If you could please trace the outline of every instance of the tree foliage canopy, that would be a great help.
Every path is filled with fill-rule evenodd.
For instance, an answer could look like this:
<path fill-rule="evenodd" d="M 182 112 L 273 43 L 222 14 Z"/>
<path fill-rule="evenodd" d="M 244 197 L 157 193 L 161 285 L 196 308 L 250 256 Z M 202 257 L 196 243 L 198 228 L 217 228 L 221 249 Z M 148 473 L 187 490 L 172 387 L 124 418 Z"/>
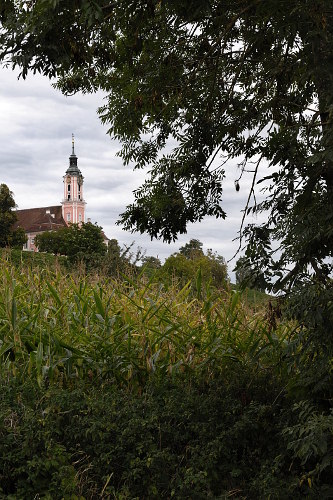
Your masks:
<path fill-rule="evenodd" d="M 178 250 L 180 251 L 173 254 L 167 258 L 160 270 L 159 276 L 166 281 L 172 281 L 175 277 L 183 287 L 190 281 L 196 284 L 198 273 L 200 273 L 200 278 L 204 284 L 210 283 L 215 287 L 219 289 L 225 289 L 229 282 L 227 265 L 225 259 L 210 249 L 205 254 L 202 249 L 203 243 L 196 239 L 192 239 Z"/>
<path fill-rule="evenodd" d="M 194 259 L 204 255 L 202 248 L 203 244 L 203 243 L 196 239 L 192 239 L 182 247 L 180 247 L 179 252 L 181 254 L 190 259 Z"/>
<path fill-rule="evenodd" d="M 16 206 L 14 199 L 13 194 L 10 190 L 6 184 L 1 184 L 0 187 L 0 247 L 12 246 L 15 247 L 22 247 L 26 240 L 26 236 L 24 230 L 21 228 L 14 229 L 13 226 L 17 220 L 17 216 L 14 210 L 13 210 Z"/>
<path fill-rule="evenodd" d="M 135 193 L 135 202 L 128 207 L 121 220 L 125 228 L 145 232 L 168 241 L 185 232 L 188 223 L 202 220 L 206 214 L 224 218 L 226 214 L 221 206 L 222 181 L 232 160 L 240 163 L 240 184 L 242 173 L 249 168 L 254 172 L 246 212 L 268 210 L 268 222 L 259 227 L 250 225 L 244 233 L 249 243 L 247 254 L 260 267 L 268 269 L 267 279 L 280 273 L 280 283 L 295 282 L 310 267 L 317 278 L 326 281 L 330 271 L 326 258 L 332 256 L 333 240 L 333 8 L 330 0 L 207 0 L 101 0 L 94 2 L 83 0 L 40 0 L 15 2 L 7 0 L 1 6 L 1 59 L 21 68 L 23 77 L 31 70 L 59 78 L 57 86 L 67 95 L 78 91 L 89 92 L 101 89 L 108 93 L 107 102 L 99 111 L 102 121 L 109 126 L 109 132 L 123 143 L 121 155 L 125 163 L 133 163 L 136 168 L 151 167 L 150 176 Z M 253 197 L 260 162 L 270 167 L 265 178 L 269 185 L 264 202 L 258 205 Z M 272 240 L 278 240 L 281 253 L 278 263 L 274 262 L 271 246 Z M 175 149 L 169 151 L 170 140 Z"/>
<path fill-rule="evenodd" d="M 75 262 L 81 259 L 87 263 L 93 258 L 97 256 L 104 256 L 108 250 L 104 242 L 101 227 L 95 224 L 88 222 L 81 225 L 76 224 L 72 224 L 57 231 L 45 232 L 37 235 L 35 241 L 40 251 L 45 252 L 53 253 L 57 255 L 65 255 L 69 258 L 71 262 Z"/>
<path fill-rule="evenodd" d="M 262 269 L 257 269 L 250 265 L 246 257 L 242 256 L 237 260 L 235 269 L 236 279 L 236 283 L 242 288 L 248 287 L 251 288 L 256 289 L 262 292 L 265 292 L 266 286 L 265 278 L 264 277 L 264 273 Z"/>
<path fill-rule="evenodd" d="M 9 189 L 7 185 L 1 183 L 0 188 L 0 246 L 3 247 L 7 246 L 9 244 L 11 229 L 13 225 L 17 219 L 16 215 L 13 209 L 16 205 L 13 197 L 13 193 Z"/>

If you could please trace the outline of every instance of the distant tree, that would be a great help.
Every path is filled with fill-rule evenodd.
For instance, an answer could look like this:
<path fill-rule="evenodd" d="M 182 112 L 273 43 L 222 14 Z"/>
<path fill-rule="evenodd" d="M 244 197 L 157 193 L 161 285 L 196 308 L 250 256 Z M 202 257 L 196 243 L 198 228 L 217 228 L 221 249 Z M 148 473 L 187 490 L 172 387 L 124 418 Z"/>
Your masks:
<path fill-rule="evenodd" d="M 160 259 L 156 257 L 152 256 L 144 256 L 141 260 L 141 268 L 147 276 L 151 276 L 152 275 L 158 270 L 162 267 L 162 265 Z"/>
<path fill-rule="evenodd" d="M 107 275 L 112 276 L 118 276 L 120 273 L 124 275 L 131 275 L 139 270 L 140 266 L 138 264 L 144 257 L 144 252 L 140 247 L 134 248 L 135 242 L 130 243 L 132 244 L 120 246 L 119 242 L 115 239 L 111 239 L 108 243 L 107 253 L 103 259 L 101 266 L 101 271 Z"/>
<path fill-rule="evenodd" d="M 62 229 L 61 229 L 57 231 L 47 231 L 37 235 L 35 238 L 35 244 L 41 252 L 45 252 L 52 253 L 57 255 L 61 254 L 66 255 L 64 246 L 61 245 L 64 240 L 64 235 L 62 235 Z"/>
<path fill-rule="evenodd" d="M 10 236 L 10 246 L 14 248 L 22 249 L 23 245 L 27 242 L 27 236 L 23 228 L 19 227 L 13 231 L 12 232 Z"/>
<path fill-rule="evenodd" d="M 107 246 L 105 245 L 101 227 L 95 224 L 89 222 L 87 223 L 83 223 L 80 227 L 77 223 L 70 226 L 71 231 L 70 236 L 67 242 L 68 246 L 67 251 L 67 255 L 75 257 L 80 252 L 84 255 L 92 255 L 94 254 L 104 256 L 107 251 Z"/>
<path fill-rule="evenodd" d="M 41 251 L 57 254 L 66 255 L 72 263 L 82 260 L 91 267 L 100 263 L 101 257 L 105 256 L 107 249 L 103 237 L 101 228 L 96 224 L 89 223 L 76 224 L 72 224 L 57 231 L 51 232 L 45 232 L 36 236 L 36 244 Z"/>
<path fill-rule="evenodd" d="M 165 281 L 171 282 L 175 279 L 182 286 L 193 279 L 199 267 L 199 262 L 189 259 L 182 254 L 178 253 L 174 253 L 166 259 L 161 269 L 161 276 Z"/>
<path fill-rule="evenodd" d="M 218 254 L 211 249 L 208 249 L 206 255 L 209 260 L 211 268 L 212 281 L 215 286 L 219 287 L 223 286 L 224 287 L 229 280 L 228 275 L 228 269 L 226 261 L 224 257 Z"/>
<path fill-rule="evenodd" d="M 191 239 L 191 240 L 179 249 L 179 253 L 185 256 L 186 258 L 193 259 L 200 257 L 201 257 L 205 254 L 204 253 L 202 249 L 203 245 L 203 243 L 196 239 Z"/>
<path fill-rule="evenodd" d="M 127 261 L 133 268 L 137 268 L 138 265 L 140 261 L 144 258 L 146 251 L 140 247 L 138 247 L 134 248 L 135 242 L 136 241 L 133 241 L 129 244 L 124 244 L 121 250 L 121 257 Z"/>
<path fill-rule="evenodd" d="M 17 216 L 14 210 L 13 210 L 16 206 L 13 195 L 6 184 L 1 184 L 0 187 L 0 247 L 12 246 L 17 247 L 21 247 L 26 241 L 26 236 L 22 228 L 14 229 L 13 230 L 13 226 L 17 220 Z"/>
<path fill-rule="evenodd" d="M 17 220 L 17 216 L 13 210 L 16 206 L 13 196 L 13 193 L 11 192 L 6 184 L 1 184 L 0 187 L 0 246 L 3 247 L 8 246 L 10 241 L 11 229 L 13 225 Z"/>
<path fill-rule="evenodd" d="M 121 253 L 121 249 L 117 240 L 115 239 L 111 239 L 108 243 L 107 252 L 105 260 L 105 264 L 107 265 L 108 273 L 109 274 L 115 274 L 117 270 L 118 270 L 122 263 Z"/>
<path fill-rule="evenodd" d="M 208 250 L 206 256 L 202 250 L 203 244 L 198 240 L 194 239 L 179 249 L 179 253 L 176 253 L 167 258 L 161 269 L 160 275 L 169 280 L 175 278 L 179 281 L 181 285 L 185 285 L 189 281 L 194 281 L 198 271 L 200 268 L 203 282 L 209 282 L 217 288 L 224 288 L 228 282 L 227 265 L 224 258 L 211 250 Z"/>
<path fill-rule="evenodd" d="M 249 269 L 247 265 L 246 265 L 248 261 L 245 257 L 241 257 L 237 260 L 235 268 L 232 270 L 235 271 L 236 283 L 237 284 L 241 286 L 244 283 L 249 279 Z"/>
<path fill-rule="evenodd" d="M 128 259 L 124 253 L 126 253 L 126 250 L 122 249 L 118 243 L 117 239 L 111 239 L 108 243 L 107 252 L 104 258 L 103 262 L 102 269 L 104 273 L 110 276 L 117 276 L 119 272 L 126 273 L 130 264 Z"/>
<path fill-rule="evenodd" d="M 161 265 L 162 265 L 160 260 L 158 257 L 150 256 L 144 256 L 141 260 L 142 266 L 149 266 L 149 267 L 157 269 L 161 267 Z"/>
<path fill-rule="evenodd" d="M 263 271 L 251 265 L 246 257 L 241 257 L 237 260 L 235 268 L 236 278 L 236 282 L 241 288 L 247 287 L 259 290 L 260 291 L 265 292 L 266 288 L 265 276 Z"/>

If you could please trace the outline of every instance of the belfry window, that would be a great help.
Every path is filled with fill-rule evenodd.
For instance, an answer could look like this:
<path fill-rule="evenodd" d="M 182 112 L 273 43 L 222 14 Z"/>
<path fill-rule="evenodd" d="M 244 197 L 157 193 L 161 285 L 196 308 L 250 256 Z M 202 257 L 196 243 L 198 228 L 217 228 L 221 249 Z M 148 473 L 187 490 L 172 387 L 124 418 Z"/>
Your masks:
<path fill-rule="evenodd" d="M 68 184 L 68 192 L 70 192 L 70 188 L 71 188 L 70 184 Z"/>

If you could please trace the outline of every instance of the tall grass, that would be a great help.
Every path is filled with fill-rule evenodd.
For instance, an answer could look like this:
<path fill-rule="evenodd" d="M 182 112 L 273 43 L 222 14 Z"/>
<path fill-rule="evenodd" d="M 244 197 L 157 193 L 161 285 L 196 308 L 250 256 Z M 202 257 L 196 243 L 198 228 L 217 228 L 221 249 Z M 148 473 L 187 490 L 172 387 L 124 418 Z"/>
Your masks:
<path fill-rule="evenodd" d="M 314 404 L 299 403 L 300 419 L 290 409 L 293 398 L 288 381 L 297 379 L 298 373 L 293 354 L 298 345 L 289 341 L 295 330 L 294 324 L 272 318 L 272 308 L 249 301 L 249 297 L 235 290 L 220 291 L 203 285 L 201 274 L 184 287 L 156 282 L 143 276 L 112 279 L 101 276 L 86 276 L 78 269 L 74 274 L 48 262 L 12 263 L 6 254 L 0 263 L 0 375 L 2 394 L 0 401 L 0 455 L 2 459 L 0 490 L 7 498 L 98 498 L 266 498 L 303 498 L 313 492 L 321 499 L 331 481 L 328 472 L 331 463 L 330 432 L 332 418 L 318 411 L 313 418 Z"/>
<path fill-rule="evenodd" d="M 208 288 L 202 290 L 200 274 L 198 275 L 194 293 L 189 284 L 180 290 L 175 286 L 168 287 L 140 278 L 136 280 L 127 278 L 121 280 L 90 278 L 67 274 L 59 269 L 20 267 L 13 266 L 3 259 L 0 263 L 0 351 L 2 377 L 30 377 L 36 379 L 39 385 L 54 383 L 61 384 L 70 384 L 78 378 L 112 380 L 121 385 L 140 390 L 149 377 L 174 377 L 180 374 L 190 377 L 200 375 L 209 379 L 223 372 L 229 376 L 235 371 L 245 367 L 255 370 L 266 370 L 278 363 L 283 345 L 291 331 L 290 325 L 280 323 L 273 332 L 262 311 L 256 312 L 245 305 L 239 292 L 214 292 Z"/>

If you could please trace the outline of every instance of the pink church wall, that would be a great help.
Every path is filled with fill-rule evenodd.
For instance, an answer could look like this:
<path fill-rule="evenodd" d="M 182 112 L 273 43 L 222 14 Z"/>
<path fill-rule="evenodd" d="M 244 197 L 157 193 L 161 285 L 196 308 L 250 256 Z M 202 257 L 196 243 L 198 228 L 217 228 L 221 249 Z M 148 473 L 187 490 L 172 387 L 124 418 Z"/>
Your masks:
<path fill-rule="evenodd" d="M 62 203 L 63 207 L 63 218 L 67 224 L 72 223 L 79 223 L 85 222 L 85 203 L 83 200 L 83 184 L 79 185 L 79 179 L 76 175 L 71 176 L 67 175 L 64 178 L 64 198 Z M 68 178 L 70 178 L 70 182 L 68 182 Z"/>

